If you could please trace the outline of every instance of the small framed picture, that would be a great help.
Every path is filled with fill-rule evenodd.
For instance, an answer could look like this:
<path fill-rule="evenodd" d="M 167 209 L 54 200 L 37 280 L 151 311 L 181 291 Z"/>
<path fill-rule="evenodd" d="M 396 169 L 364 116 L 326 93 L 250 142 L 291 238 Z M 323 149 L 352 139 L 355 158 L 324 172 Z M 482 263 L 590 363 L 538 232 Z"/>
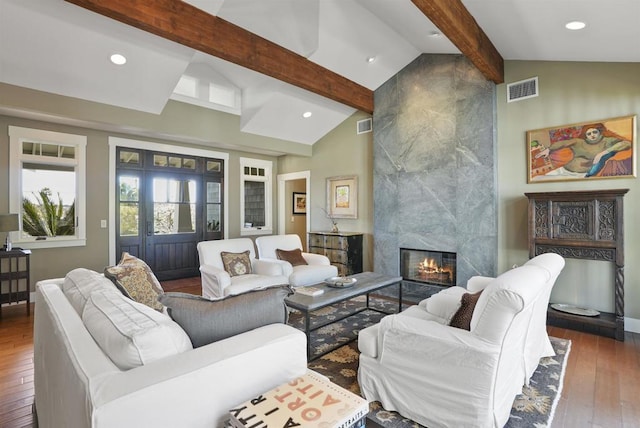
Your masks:
<path fill-rule="evenodd" d="M 302 215 L 306 214 L 307 210 L 306 199 L 306 193 L 293 192 L 292 207 L 293 207 L 292 212 L 295 215 Z"/>
<path fill-rule="evenodd" d="M 331 177 L 327 178 L 327 215 L 331 218 L 357 218 L 357 209 L 358 201 L 357 196 L 358 192 L 357 185 L 357 176 L 341 176 L 337 177 Z"/>

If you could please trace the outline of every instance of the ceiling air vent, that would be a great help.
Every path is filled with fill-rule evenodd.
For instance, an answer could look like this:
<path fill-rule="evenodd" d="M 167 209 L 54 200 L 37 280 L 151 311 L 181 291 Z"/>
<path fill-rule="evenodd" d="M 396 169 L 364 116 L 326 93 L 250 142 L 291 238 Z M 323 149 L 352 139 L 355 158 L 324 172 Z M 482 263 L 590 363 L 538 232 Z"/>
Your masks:
<path fill-rule="evenodd" d="M 523 100 L 529 98 L 536 97 L 539 95 L 538 90 L 538 77 L 528 79 L 512 83 L 507 85 L 507 102 L 511 102 Z"/>
<path fill-rule="evenodd" d="M 357 121 L 357 134 L 361 134 L 369 132 L 373 131 L 372 130 L 372 120 L 373 119 L 370 118 L 366 119 Z"/>

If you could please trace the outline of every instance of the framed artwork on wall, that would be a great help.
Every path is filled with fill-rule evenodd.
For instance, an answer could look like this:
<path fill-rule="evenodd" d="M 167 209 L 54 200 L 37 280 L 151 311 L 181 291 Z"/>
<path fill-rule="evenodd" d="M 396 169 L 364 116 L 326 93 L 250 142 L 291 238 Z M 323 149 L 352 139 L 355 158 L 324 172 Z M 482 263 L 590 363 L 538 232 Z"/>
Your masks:
<path fill-rule="evenodd" d="M 327 213 L 330 218 L 357 218 L 357 206 L 358 202 L 357 181 L 357 176 L 340 176 L 327 178 Z"/>
<path fill-rule="evenodd" d="M 294 192 L 293 191 L 292 208 L 292 213 L 295 215 L 302 215 L 306 214 L 307 210 L 306 199 L 306 193 Z"/>
<path fill-rule="evenodd" d="M 636 176 L 636 115 L 586 122 L 527 131 L 526 135 L 528 171 L 527 182 L 532 183 L 555 181 L 582 180 L 589 180 L 609 178 L 632 178 Z"/>

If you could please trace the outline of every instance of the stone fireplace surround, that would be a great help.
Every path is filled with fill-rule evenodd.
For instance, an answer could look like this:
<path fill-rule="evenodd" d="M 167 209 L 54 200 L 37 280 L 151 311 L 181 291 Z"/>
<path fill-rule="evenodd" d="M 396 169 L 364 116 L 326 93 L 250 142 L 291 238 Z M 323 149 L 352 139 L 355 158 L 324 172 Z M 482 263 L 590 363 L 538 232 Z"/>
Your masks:
<path fill-rule="evenodd" d="M 497 198 L 495 142 L 496 122 L 495 104 L 496 88 L 462 55 L 431 55 L 423 54 L 375 91 L 375 111 L 373 117 L 374 264 L 375 271 L 390 275 L 400 275 L 400 248 L 415 248 L 457 253 L 457 285 L 463 286 L 472 275 L 496 276 L 497 266 Z M 435 292 L 412 282 L 405 282 L 403 292 L 409 295 L 417 293 L 416 301 Z"/>

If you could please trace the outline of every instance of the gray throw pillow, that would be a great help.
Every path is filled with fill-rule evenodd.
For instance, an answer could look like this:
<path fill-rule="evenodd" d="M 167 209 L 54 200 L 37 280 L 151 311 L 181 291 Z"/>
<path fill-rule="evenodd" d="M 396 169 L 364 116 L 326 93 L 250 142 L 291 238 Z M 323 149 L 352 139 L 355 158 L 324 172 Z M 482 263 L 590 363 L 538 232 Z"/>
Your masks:
<path fill-rule="evenodd" d="M 166 306 L 172 319 L 180 325 L 190 338 L 194 349 L 265 325 L 276 323 L 286 323 L 288 318 L 288 312 L 284 302 L 285 297 L 294 292 L 288 285 L 282 285 L 256 290 L 252 290 L 241 294 L 228 296 L 218 300 L 210 300 L 193 294 L 174 292 L 165 293 L 159 297 L 159 301 Z"/>

